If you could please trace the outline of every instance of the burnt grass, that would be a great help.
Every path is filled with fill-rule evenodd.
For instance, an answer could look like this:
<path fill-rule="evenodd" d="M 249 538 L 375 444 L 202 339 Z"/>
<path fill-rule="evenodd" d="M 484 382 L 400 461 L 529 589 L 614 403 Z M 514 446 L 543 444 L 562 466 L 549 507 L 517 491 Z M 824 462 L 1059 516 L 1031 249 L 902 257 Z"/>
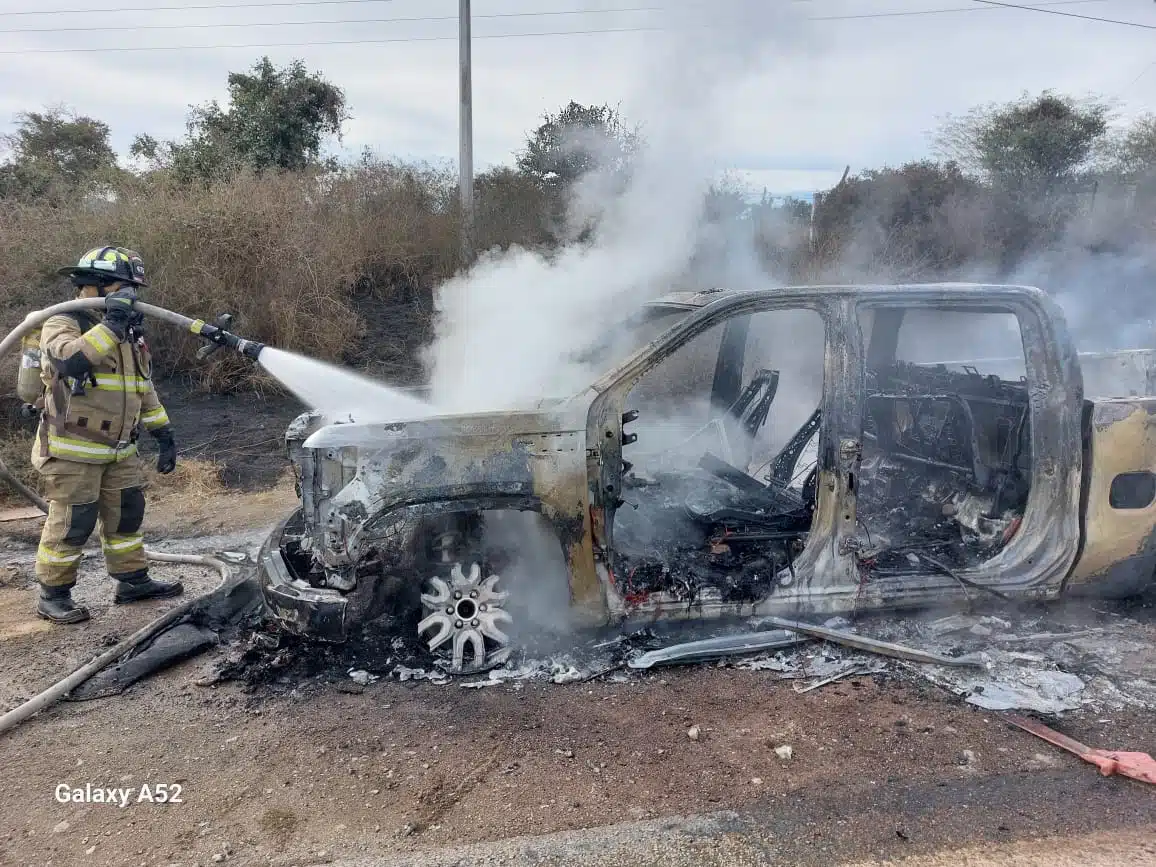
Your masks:
<path fill-rule="evenodd" d="M 274 486 L 288 465 L 283 434 L 289 423 L 307 408 L 294 398 L 273 392 L 251 390 L 225 394 L 209 394 L 180 379 L 170 379 L 158 384 L 158 391 L 172 421 L 181 457 L 213 461 L 221 467 L 220 481 L 227 488 L 243 491 L 263 490 Z M 142 451 L 152 451 L 152 442 L 142 442 Z"/>

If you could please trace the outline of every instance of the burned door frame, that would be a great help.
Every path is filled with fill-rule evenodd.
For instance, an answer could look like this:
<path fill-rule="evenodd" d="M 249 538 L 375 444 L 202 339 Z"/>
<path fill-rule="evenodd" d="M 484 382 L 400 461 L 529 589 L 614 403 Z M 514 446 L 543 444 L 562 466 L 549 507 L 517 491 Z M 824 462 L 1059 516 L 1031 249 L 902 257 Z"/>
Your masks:
<path fill-rule="evenodd" d="M 815 310 L 825 321 L 826 345 L 819 460 L 820 480 L 815 515 L 804 556 L 794 563 L 798 580 L 780 588 L 753 609 L 755 614 L 792 612 L 800 605 L 813 612 L 934 604 L 964 593 L 955 579 L 938 573 L 889 577 L 860 574 L 856 553 L 865 541 L 857 535 L 856 501 L 866 392 L 866 348 L 859 322 L 859 309 L 881 306 L 1013 313 L 1020 325 L 1028 379 L 1033 457 L 1031 491 L 1020 530 L 995 558 L 959 575 L 1015 595 L 1038 597 L 1057 596 L 1078 551 L 1080 490 L 1082 473 L 1081 432 L 1082 382 L 1076 353 L 1060 309 L 1040 290 L 1022 286 L 970 284 L 920 284 L 897 286 L 823 286 L 739 292 L 701 308 L 594 384 L 587 426 L 587 464 L 595 564 L 612 616 L 629 614 L 609 566 L 615 505 L 621 491 L 622 419 L 627 394 L 639 378 L 685 342 L 723 320 L 764 311 L 801 308 Z M 751 613 L 750 608 L 734 604 L 709 610 L 644 610 L 643 615 L 696 617 Z"/>
<path fill-rule="evenodd" d="M 641 615 L 648 617 L 701 617 L 748 614 L 768 603 L 710 603 L 652 602 L 628 605 L 616 586 L 610 563 L 613 550 L 613 523 L 622 489 L 622 445 L 632 442 L 623 430 L 627 398 L 637 382 L 669 356 L 705 331 L 726 322 L 713 389 L 725 380 L 723 354 L 733 349 L 741 332 L 744 358 L 750 317 L 756 313 L 809 309 L 824 322 L 824 367 L 819 446 L 817 499 L 812 526 L 803 552 L 793 564 L 793 575 L 784 574 L 771 599 L 838 595 L 835 588 L 854 588 L 857 576 L 854 558 L 855 517 L 854 500 L 860 448 L 862 390 L 854 373 L 863 369 L 854 294 L 843 288 L 838 291 L 782 290 L 740 293 L 707 305 L 668 331 L 593 386 L 596 396 L 589 409 L 587 431 L 591 519 L 598 571 L 612 616 Z"/>
<path fill-rule="evenodd" d="M 938 310 L 968 313 L 1009 313 L 1015 316 L 1020 328 L 1027 377 L 1032 459 L 1028 500 L 1019 530 L 994 557 L 972 568 L 958 569 L 957 576 L 1016 595 L 1048 597 L 1058 595 L 1080 548 L 1079 510 L 1082 469 L 1081 423 L 1082 383 L 1075 350 L 1058 307 L 1037 289 L 1007 286 L 968 287 L 962 295 L 957 288 L 928 286 L 862 297 L 856 306 L 862 311 L 901 310 Z M 868 605 L 885 605 L 890 598 L 905 597 L 914 603 L 965 593 L 955 578 L 938 573 L 871 578 L 865 582 Z M 861 404 L 866 406 L 866 375 L 868 366 L 895 358 L 902 317 L 898 317 L 882 344 L 873 328 L 872 345 L 866 348 Z"/>

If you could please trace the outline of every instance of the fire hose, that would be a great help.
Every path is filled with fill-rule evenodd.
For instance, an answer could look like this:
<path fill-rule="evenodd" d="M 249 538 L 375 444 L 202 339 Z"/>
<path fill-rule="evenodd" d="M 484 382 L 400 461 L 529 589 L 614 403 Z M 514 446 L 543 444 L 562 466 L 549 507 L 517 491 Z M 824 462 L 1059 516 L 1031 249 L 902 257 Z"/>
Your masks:
<path fill-rule="evenodd" d="M 114 662 L 153 638 L 165 628 L 178 620 L 204 598 L 219 591 L 232 576 L 232 571 L 224 561 L 205 555 L 170 554 L 146 550 L 149 561 L 168 563 L 179 563 L 216 568 L 222 579 L 214 588 L 199 596 L 188 599 L 138 630 L 128 637 L 42 692 L 0 717 L 0 734 L 5 733 L 39 711 L 52 704 Z"/>
<path fill-rule="evenodd" d="M 34 714 L 52 704 L 114 662 L 150 640 L 190 611 L 195 605 L 223 588 L 232 576 L 232 571 L 224 561 L 211 556 L 167 553 L 145 549 L 149 561 L 203 566 L 217 570 L 221 577 L 220 582 L 208 592 L 185 601 L 141 628 L 125 639 L 37 695 L 0 717 L 0 734 L 7 732 Z M 203 358 L 220 348 L 229 348 L 255 360 L 264 348 L 262 344 L 241 338 L 220 327 L 149 304 L 137 302 L 134 307 L 139 312 L 200 336 L 210 343 L 197 357 Z M 23 336 L 55 315 L 102 308 L 105 302 L 100 298 L 72 300 L 29 313 L 21 324 L 0 341 L 0 359 L 18 346 Z M 20 492 L 47 513 L 48 505 L 36 492 L 19 482 L 0 459 L 0 476 L 12 483 Z"/>

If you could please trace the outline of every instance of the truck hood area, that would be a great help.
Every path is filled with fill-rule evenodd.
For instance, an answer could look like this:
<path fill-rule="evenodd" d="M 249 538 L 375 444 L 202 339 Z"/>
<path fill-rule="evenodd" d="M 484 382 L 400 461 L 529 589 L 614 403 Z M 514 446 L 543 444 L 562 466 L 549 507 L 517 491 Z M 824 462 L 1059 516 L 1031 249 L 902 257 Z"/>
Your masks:
<path fill-rule="evenodd" d="M 402 439 L 450 438 L 492 435 L 496 433 L 540 433 L 582 428 L 585 424 L 583 407 L 570 407 L 569 412 L 562 408 L 575 401 L 567 398 L 552 398 L 539 402 L 531 409 L 494 412 L 431 415 L 427 417 L 386 422 L 363 422 L 329 419 L 319 414 L 309 413 L 295 421 L 285 436 L 290 440 L 298 439 L 305 429 L 309 431 L 301 446 L 310 449 L 326 449 L 352 447 L 365 448 L 388 447 L 389 443 Z"/>

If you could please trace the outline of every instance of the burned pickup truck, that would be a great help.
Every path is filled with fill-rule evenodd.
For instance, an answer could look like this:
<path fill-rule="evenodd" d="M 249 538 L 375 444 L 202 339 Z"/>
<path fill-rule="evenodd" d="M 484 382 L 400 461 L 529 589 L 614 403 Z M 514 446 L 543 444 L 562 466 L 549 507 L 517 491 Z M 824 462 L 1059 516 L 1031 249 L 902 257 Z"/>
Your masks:
<path fill-rule="evenodd" d="M 453 673 L 499 665 L 523 629 L 583 627 L 680 619 L 839 613 L 950 602 L 979 595 L 1047 599 L 1067 593 L 1128 594 L 1151 583 L 1156 565 L 1156 398 L 1110 381 L 1096 386 L 1107 396 L 1086 398 L 1080 361 L 1058 308 L 1039 289 L 1005 285 L 933 284 L 897 286 L 829 286 L 673 294 L 650 304 L 632 323 L 625 355 L 595 352 L 589 388 L 518 411 L 438 416 L 378 425 L 305 413 L 286 432 L 302 504 L 270 537 L 261 554 L 261 577 L 267 608 L 286 630 L 336 641 L 378 617 L 414 631 Z"/>

